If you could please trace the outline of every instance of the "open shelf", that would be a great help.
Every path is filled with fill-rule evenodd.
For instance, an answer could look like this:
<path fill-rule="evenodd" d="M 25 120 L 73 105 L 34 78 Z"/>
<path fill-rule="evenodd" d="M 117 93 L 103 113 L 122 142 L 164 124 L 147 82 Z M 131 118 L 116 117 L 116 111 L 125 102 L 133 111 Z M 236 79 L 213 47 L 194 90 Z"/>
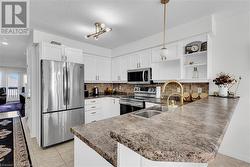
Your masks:
<path fill-rule="evenodd" d="M 206 63 L 199 63 L 195 64 L 185 64 L 184 67 L 191 67 L 202 66 L 206 66 L 208 64 Z"/>
<path fill-rule="evenodd" d="M 207 55 L 207 51 L 199 51 L 201 52 L 196 52 L 188 54 L 184 54 L 184 56 L 196 56 Z"/>

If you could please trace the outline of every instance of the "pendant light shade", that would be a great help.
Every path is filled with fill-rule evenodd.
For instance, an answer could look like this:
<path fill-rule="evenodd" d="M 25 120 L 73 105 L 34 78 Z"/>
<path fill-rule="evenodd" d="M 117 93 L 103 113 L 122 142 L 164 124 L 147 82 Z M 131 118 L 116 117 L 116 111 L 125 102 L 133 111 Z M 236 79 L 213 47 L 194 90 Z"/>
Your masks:
<path fill-rule="evenodd" d="M 166 24 L 167 20 L 166 22 L 167 16 L 166 18 L 167 12 L 167 8 L 166 10 L 167 6 L 167 3 L 170 1 L 168 0 L 161 0 L 161 4 L 165 5 L 164 6 L 164 17 L 163 32 L 163 41 L 161 50 L 160 55 L 162 60 L 166 60 L 168 55 L 168 51 L 165 45 L 166 43 Z"/>
<path fill-rule="evenodd" d="M 161 48 L 160 55 L 161 56 L 161 60 L 166 60 L 168 55 L 168 51 L 167 48 Z"/>

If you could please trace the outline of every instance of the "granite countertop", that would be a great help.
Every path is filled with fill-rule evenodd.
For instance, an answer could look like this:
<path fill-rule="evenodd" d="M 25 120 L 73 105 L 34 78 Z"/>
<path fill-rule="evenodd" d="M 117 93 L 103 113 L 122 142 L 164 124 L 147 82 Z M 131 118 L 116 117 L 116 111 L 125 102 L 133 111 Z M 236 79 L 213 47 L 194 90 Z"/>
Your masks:
<path fill-rule="evenodd" d="M 115 166 L 117 166 L 117 142 L 121 143 L 149 160 L 158 161 L 185 162 L 202 163 L 206 163 L 214 159 L 218 151 L 220 145 L 238 101 L 238 99 L 229 99 L 209 96 L 210 97 L 191 103 L 175 109 L 175 111 L 165 112 L 150 118 L 144 118 L 136 116 L 131 113 L 100 121 L 72 128 L 71 130 L 74 134 L 108 161 Z"/>

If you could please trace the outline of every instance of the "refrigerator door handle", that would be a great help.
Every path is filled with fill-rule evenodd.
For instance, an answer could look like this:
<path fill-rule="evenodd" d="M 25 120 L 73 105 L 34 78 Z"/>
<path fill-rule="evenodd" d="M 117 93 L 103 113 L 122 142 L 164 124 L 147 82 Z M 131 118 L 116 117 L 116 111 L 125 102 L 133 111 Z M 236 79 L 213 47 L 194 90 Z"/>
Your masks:
<path fill-rule="evenodd" d="M 63 102 L 65 106 L 67 102 L 67 91 L 66 93 L 67 87 L 67 80 L 66 71 L 66 67 L 63 67 Z"/>
<path fill-rule="evenodd" d="M 70 91 L 70 86 L 68 82 L 69 82 L 69 78 L 71 77 L 70 74 L 71 76 L 69 68 L 67 66 L 66 74 L 67 72 L 67 90 L 66 88 L 67 92 L 67 100 L 66 98 L 67 103 L 65 104 L 69 105 L 70 101 L 70 95 L 71 91 L 70 93 L 71 89 Z"/>

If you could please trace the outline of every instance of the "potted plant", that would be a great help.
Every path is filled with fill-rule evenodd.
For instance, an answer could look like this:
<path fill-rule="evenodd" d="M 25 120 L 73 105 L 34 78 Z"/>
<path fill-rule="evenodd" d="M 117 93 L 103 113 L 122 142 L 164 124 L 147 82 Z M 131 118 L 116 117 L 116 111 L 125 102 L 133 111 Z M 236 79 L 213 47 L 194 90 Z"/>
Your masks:
<path fill-rule="evenodd" d="M 228 96 L 229 88 L 233 86 L 233 84 L 237 82 L 231 75 L 224 73 L 219 73 L 218 75 L 213 81 L 217 86 L 218 84 L 219 89 L 219 93 L 218 91 L 219 96 L 227 97 Z"/>

